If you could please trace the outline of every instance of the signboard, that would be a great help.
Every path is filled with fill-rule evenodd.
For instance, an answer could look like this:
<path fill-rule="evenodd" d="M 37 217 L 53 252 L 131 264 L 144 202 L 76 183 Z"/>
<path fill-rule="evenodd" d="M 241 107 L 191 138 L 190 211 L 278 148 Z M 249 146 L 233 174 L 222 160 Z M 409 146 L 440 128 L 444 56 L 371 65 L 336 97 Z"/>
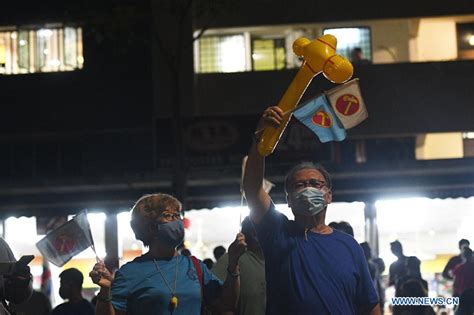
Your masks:
<path fill-rule="evenodd" d="M 248 152 L 259 116 L 255 115 L 245 115 L 243 116 L 236 116 L 196 118 L 186 118 L 183 123 L 184 127 L 183 133 L 185 142 L 186 162 L 190 167 L 219 166 L 240 166 L 243 158 Z M 314 134 L 293 118 L 284 133 L 275 151 L 268 159 L 269 163 L 286 163 L 291 164 L 303 160 L 309 160 L 326 161 L 331 159 L 331 144 L 322 144 Z M 158 168 L 172 167 L 176 161 L 175 152 L 175 146 L 176 140 L 171 119 L 161 119 L 156 123 L 157 129 L 157 148 Z"/>

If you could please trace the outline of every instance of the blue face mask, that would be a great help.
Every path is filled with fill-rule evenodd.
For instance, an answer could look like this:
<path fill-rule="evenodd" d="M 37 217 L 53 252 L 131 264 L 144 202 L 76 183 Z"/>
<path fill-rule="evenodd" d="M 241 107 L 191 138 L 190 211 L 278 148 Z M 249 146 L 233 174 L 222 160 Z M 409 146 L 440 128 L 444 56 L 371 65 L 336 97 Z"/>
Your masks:
<path fill-rule="evenodd" d="M 171 221 L 172 222 L 162 223 L 158 224 L 156 229 L 155 236 L 162 244 L 170 247 L 175 248 L 181 244 L 184 240 L 184 225 L 181 220 Z"/>
<path fill-rule="evenodd" d="M 292 209 L 295 214 L 306 216 L 313 216 L 321 212 L 327 206 L 324 196 L 325 196 L 325 192 L 319 189 L 312 187 L 306 187 L 301 190 L 295 193 L 293 198 Z"/>

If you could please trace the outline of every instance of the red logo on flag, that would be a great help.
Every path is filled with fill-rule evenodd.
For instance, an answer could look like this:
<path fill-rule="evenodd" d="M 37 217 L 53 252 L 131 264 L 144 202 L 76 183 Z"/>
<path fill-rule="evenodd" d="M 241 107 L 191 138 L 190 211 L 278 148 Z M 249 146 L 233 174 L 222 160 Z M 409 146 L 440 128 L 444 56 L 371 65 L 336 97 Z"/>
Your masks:
<path fill-rule="evenodd" d="M 322 110 L 317 112 L 316 112 L 314 116 L 312 118 L 312 122 L 317 125 L 324 128 L 330 128 L 332 125 L 332 120 L 331 116 L 326 113 L 326 112 Z"/>
<path fill-rule="evenodd" d="M 53 245 L 56 250 L 60 253 L 65 253 L 72 252 L 75 246 L 75 240 L 69 235 L 65 234 L 61 234 L 54 240 Z"/>
<path fill-rule="evenodd" d="M 360 107 L 360 103 L 359 99 L 355 96 L 351 94 L 344 94 L 337 99 L 335 107 L 338 112 L 346 116 L 349 116 L 354 114 L 359 111 Z"/>
<path fill-rule="evenodd" d="M 189 218 L 185 217 L 183 220 L 184 227 L 185 229 L 189 229 L 191 224 L 191 222 Z"/>

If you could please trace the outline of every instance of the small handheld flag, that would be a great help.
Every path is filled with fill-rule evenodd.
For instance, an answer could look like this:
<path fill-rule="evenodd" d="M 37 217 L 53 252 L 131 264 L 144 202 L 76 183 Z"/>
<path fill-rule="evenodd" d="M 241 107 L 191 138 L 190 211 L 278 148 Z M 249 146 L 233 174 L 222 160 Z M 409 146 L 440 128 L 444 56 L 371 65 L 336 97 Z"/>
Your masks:
<path fill-rule="evenodd" d="M 89 247 L 91 247 L 95 250 L 90 227 L 87 217 L 87 211 L 82 211 L 72 219 L 46 235 L 46 236 L 35 244 L 45 259 L 59 267 L 63 266 L 66 263 L 73 257 Z"/>
<path fill-rule="evenodd" d="M 294 112 L 294 116 L 316 134 L 319 138 L 321 142 L 338 141 L 344 140 L 346 136 L 346 130 L 357 125 L 368 117 L 367 111 L 363 101 L 358 83 L 358 79 L 354 79 L 323 94 L 311 99 L 302 105 Z"/>
<path fill-rule="evenodd" d="M 336 115 L 345 129 L 349 129 L 359 124 L 369 116 L 362 97 L 357 78 L 330 90 L 325 94 L 333 108 Z"/>
<path fill-rule="evenodd" d="M 316 134 L 319 138 L 321 142 L 338 141 L 344 140 L 346 136 L 346 132 L 335 115 L 325 95 L 323 94 L 302 105 L 299 109 L 294 112 L 294 116 Z"/>

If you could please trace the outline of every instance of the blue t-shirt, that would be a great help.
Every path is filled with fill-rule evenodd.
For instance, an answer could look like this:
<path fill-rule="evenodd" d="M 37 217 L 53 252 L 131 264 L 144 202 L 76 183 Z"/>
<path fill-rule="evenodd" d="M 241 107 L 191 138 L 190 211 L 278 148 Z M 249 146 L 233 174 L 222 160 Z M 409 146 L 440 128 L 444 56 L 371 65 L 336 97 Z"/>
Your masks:
<path fill-rule="evenodd" d="M 268 212 L 259 224 L 255 225 L 259 242 L 264 252 L 266 268 L 267 294 L 267 307 L 266 314 L 341 314 L 345 315 L 354 314 L 359 306 L 372 306 L 378 303 L 378 298 L 361 248 L 354 238 L 347 234 L 335 230 L 330 234 L 321 234 L 309 232 L 305 238 L 304 229 L 296 223 L 277 211 L 272 203 Z"/>
<path fill-rule="evenodd" d="M 180 255 L 168 260 L 156 260 L 161 271 L 170 287 L 174 290 L 174 284 L 176 265 L 178 266 L 178 272 L 176 284 L 176 296 L 178 300 L 178 307 L 170 313 L 169 305 L 172 295 L 171 291 L 165 283 L 153 260 L 145 256 L 141 256 L 123 266 L 116 272 L 112 287 L 112 304 L 116 310 L 125 311 L 129 314 L 136 315 L 157 314 L 187 315 L 200 314 L 201 306 L 201 291 L 197 273 L 190 257 Z M 201 261 L 200 263 L 203 274 L 203 288 L 205 300 L 209 302 L 215 301 L 220 295 L 223 282 L 211 273 Z"/>

